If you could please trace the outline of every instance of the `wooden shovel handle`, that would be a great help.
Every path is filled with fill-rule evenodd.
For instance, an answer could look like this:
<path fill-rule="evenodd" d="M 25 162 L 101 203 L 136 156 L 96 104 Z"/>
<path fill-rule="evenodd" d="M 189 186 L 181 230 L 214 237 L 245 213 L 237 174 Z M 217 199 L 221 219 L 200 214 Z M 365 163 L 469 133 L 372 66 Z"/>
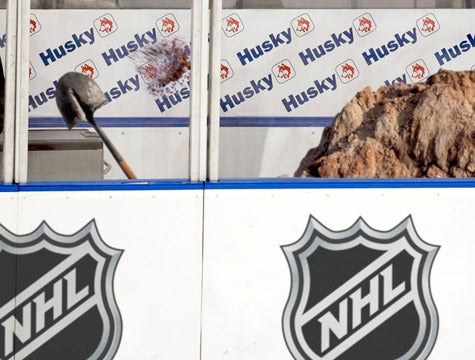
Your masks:
<path fill-rule="evenodd" d="M 130 179 L 137 179 L 136 175 L 134 173 L 126 162 L 127 161 L 123 160 L 119 162 L 119 165 L 129 180 Z"/>
<path fill-rule="evenodd" d="M 90 118 L 88 120 L 93 126 L 96 131 L 103 141 L 106 146 L 109 150 L 120 167 L 128 179 L 138 179 L 134 173 L 123 158 L 119 152 L 112 143 L 108 137 L 102 129 L 94 120 Z"/>

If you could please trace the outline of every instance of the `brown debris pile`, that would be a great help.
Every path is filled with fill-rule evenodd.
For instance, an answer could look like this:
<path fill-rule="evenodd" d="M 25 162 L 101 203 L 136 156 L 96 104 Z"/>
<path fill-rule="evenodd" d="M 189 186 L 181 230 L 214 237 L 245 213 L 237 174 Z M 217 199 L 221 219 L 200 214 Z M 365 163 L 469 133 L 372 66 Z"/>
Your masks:
<path fill-rule="evenodd" d="M 369 87 L 358 93 L 335 118 L 331 126 L 324 129 L 321 141 L 318 147 L 308 150 L 294 176 L 305 177 L 367 178 L 450 177 L 473 177 L 475 173 L 475 71 L 453 71 L 441 70 L 425 82 L 413 85 L 399 84 L 380 88 L 374 92 Z"/>
<path fill-rule="evenodd" d="M 145 46 L 128 56 L 134 61 L 137 70 L 144 80 L 147 91 L 154 96 L 170 95 L 189 85 L 191 71 L 190 46 L 184 39 L 176 37 L 169 37 Z"/>

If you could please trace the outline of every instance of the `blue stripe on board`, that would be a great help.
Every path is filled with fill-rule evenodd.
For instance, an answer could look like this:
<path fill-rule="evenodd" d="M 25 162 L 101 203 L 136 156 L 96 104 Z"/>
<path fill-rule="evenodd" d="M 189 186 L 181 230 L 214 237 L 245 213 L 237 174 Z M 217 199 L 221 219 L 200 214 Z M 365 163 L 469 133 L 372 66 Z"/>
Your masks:
<path fill-rule="evenodd" d="M 221 117 L 220 124 L 221 127 L 321 127 L 330 125 L 333 119 L 330 117 Z M 106 127 L 189 127 L 189 118 L 179 117 L 142 117 L 138 118 L 124 117 L 106 118 L 97 116 L 96 120 L 99 125 Z M 62 118 L 56 117 L 33 117 L 29 119 L 29 128 L 66 128 L 65 124 Z M 90 125 L 86 122 L 80 122 L 75 127 L 89 127 Z"/>
<path fill-rule="evenodd" d="M 227 179 L 214 182 L 191 182 L 185 179 L 157 180 L 115 180 L 93 181 L 36 181 L 19 185 L 0 185 L 0 192 L 34 192 L 63 191 L 67 192 L 80 191 L 124 191 L 179 190 L 236 190 L 313 189 L 408 189 L 431 188 L 475 188 L 475 179 L 455 179 L 451 178 L 439 179 L 348 179 L 298 178 L 265 178 L 263 179 Z"/>
<path fill-rule="evenodd" d="M 93 181 L 35 181 L 18 185 L 18 191 L 32 192 L 41 191 L 91 191 L 138 191 L 167 190 L 203 190 L 204 186 L 203 182 L 191 182 L 184 179 L 182 180 L 174 179 L 172 180 L 115 180 Z"/>
<path fill-rule="evenodd" d="M 460 179 L 450 178 L 424 179 L 420 178 L 400 179 L 345 179 L 323 178 L 273 178 L 269 179 L 227 179 L 214 182 L 207 182 L 205 185 L 205 190 L 210 189 L 362 189 L 391 188 L 400 189 L 423 188 L 475 188 L 475 179 Z"/>
<path fill-rule="evenodd" d="M 18 192 L 19 190 L 19 186 L 16 184 L 7 184 L 9 185 L 1 184 L 0 182 L 0 193 L 9 192 Z"/>

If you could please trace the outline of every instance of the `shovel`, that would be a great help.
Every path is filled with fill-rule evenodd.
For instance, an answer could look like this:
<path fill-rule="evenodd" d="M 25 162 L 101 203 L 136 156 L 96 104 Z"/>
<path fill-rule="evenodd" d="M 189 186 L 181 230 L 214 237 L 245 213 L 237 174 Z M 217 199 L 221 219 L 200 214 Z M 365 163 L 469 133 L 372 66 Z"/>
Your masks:
<path fill-rule="evenodd" d="M 88 121 L 94 128 L 105 144 L 128 179 L 138 179 L 123 158 L 99 125 L 95 121 L 93 115 L 96 110 L 108 103 L 107 99 L 98 85 L 86 75 L 76 72 L 70 72 L 63 75 L 57 82 L 56 101 L 59 110 L 63 117 L 68 129 L 72 129 L 79 121 Z"/>

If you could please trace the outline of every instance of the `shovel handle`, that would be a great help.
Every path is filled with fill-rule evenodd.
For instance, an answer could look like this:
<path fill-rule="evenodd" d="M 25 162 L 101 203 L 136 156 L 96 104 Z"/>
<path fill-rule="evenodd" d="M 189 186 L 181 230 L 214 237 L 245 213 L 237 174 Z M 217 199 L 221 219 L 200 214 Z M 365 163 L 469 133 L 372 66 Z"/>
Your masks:
<path fill-rule="evenodd" d="M 93 120 L 89 119 L 89 121 L 93 126 L 96 131 L 103 141 L 106 146 L 109 150 L 120 167 L 128 179 L 138 179 L 134 173 L 123 158 L 119 152 L 99 125 Z"/>
<path fill-rule="evenodd" d="M 118 163 L 121 168 L 129 180 L 130 179 L 137 179 L 136 175 L 134 173 L 125 160 L 123 160 Z"/>

